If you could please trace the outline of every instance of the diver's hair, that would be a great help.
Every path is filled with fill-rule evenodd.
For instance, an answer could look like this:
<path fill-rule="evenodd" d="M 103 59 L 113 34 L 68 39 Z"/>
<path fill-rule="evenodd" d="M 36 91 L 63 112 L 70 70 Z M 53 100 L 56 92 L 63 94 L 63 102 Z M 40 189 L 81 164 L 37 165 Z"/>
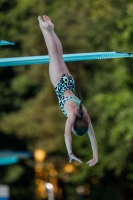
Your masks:
<path fill-rule="evenodd" d="M 80 99 L 81 97 L 80 102 L 78 112 L 81 116 L 82 118 L 84 114 L 82 108 L 82 104 L 83 100 L 80 94 Z"/>
<path fill-rule="evenodd" d="M 84 135 L 88 130 L 89 126 L 89 124 L 88 119 L 85 118 L 82 108 L 82 103 L 83 99 L 82 98 L 80 94 L 81 101 L 79 107 L 78 112 L 81 117 L 82 118 L 77 118 L 77 116 L 75 122 L 73 126 L 73 131 L 75 135 L 80 136 Z"/>
<path fill-rule="evenodd" d="M 82 136 L 87 132 L 89 127 L 89 123 L 87 119 L 85 117 L 83 118 L 76 118 L 75 122 L 73 126 L 73 133 L 78 136 Z"/>

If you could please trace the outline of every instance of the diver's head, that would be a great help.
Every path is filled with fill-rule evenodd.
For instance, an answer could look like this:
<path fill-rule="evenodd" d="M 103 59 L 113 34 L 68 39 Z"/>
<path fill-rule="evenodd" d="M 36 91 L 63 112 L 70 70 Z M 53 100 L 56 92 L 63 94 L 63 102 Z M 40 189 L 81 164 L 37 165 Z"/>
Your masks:
<path fill-rule="evenodd" d="M 72 132 L 76 135 L 78 136 L 82 136 L 87 132 L 89 127 L 89 123 L 88 119 L 87 119 L 84 117 L 79 117 L 81 118 L 77 117 L 76 118 L 76 119 L 72 128 Z"/>
<path fill-rule="evenodd" d="M 74 123 L 72 128 L 72 132 L 76 135 L 78 136 L 82 136 L 87 132 L 89 127 L 89 123 L 88 119 L 83 111 L 83 107 L 82 100 L 83 102 L 81 95 L 79 96 L 81 97 L 80 102 L 78 108 L 78 115 L 77 115 Z"/>

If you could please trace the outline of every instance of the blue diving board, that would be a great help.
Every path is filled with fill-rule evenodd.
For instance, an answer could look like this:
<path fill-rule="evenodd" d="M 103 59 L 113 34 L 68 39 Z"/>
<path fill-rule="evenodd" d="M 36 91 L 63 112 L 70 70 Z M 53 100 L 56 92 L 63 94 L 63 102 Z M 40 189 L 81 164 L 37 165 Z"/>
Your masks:
<path fill-rule="evenodd" d="M 2 40 L 0 40 L 0 46 L 7 45 L 14 45 L 16 43 L 14 42 Z"/>
<path fill-rule="evenodd" d="M 30 157 L 33 157 L 33 153 L 31 152 L 23 151 L 19 151 L 5 150 L 0 150 L 0 158 L 12 157 L 16 157 L 20 159 L 26 159 Z"/>
<path fill-rule="evenodd" d="M 108 59 L 121 58 L 128 58 L 133 57 L 133 53 L 123 52 L 119 52 L 113 51 L 111 52 L 102 52 L 84 53 L 68 54 L 64 54 L 63 57 L 64 61 L 67 62 L 79 61 L 92 60 Z M 1 58 L 0 61 L 0 67 L 15 66 L 27 65 L 40 64 L 44 64 L 49 63 L 49 56 L 47 55 L 43 56 L 37 56 L 21 57 L 5 58 Z"/>
<path fill-rule="evenodd" d="M 0 150 L 0 166 L 3 165 L 8 165 L 17 163 L 19 160 L 20 159 L 27 159 L 31 157 L 33 157 L 33 153 L 31 152 L 24 151 L 20 151 L 4 150 Z"/>
<path fill-rule="evenodd" d="M 7 157 L 3 158 L 0 158 L 0 166 L 4 165 L 8 165 L 17 163 L 19 159 L 16 157 Z"/>

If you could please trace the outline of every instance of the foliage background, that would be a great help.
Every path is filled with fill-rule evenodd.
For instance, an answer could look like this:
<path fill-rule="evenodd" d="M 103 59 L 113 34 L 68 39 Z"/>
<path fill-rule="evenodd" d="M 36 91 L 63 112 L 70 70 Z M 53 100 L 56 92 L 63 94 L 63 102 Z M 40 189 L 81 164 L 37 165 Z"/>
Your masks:
<path fill-rule="evenodd" d="M 67 63 L 68 67 L 75 79 L 76 83 L 76 93 L 81 93 L 93 123 L 99 147 L 99 163 L 93 168 L 89 167 L 84 163 L 92 158 L 92 153 L 89 140 L 87 135 L 79 139 L 73 135 L 73 152 L 84 161 L 82 165 L 73 164 L 75 170 L 69 174 L 65 174 L 63 167 L 68 163 L 66 149 L 64 141 L 64 126 L 65 120 L 59 108 L 57 98 L 49 79 L 48 70 L 48 65 L 34 65 L 28 66 L 0 68 L 0 149 L 33 151 L 37 148 L 41 148 L 45 150 L 47 154 L 45 161 L 45 165 L 52 163 L 57 172 L 58 183 L 63 191 L 62 195 L 56 195 L 57 199 L 75 200 L 79 198 L 88 200 L 93 199 L 124 200 L 133 200 L 133 140 L 133 111 L 132 107 L 133 83 L 132 75 L 133 71 L 133 59 L 114 59 L 110 60 L 90 61 Z M 133 32 L 133 0 L 92 0 L 84 0 L 80 1 L 68 0 L 50 0 L 14 1 L 0 0 L 0 35 L 1 39 L 6 40 L 15 41 L 15 46 L 6 46 L 0 47 L 0 58 L 42 55 L 47 55 L 47 51 L 45 45 L 41 32 L 38 25 L 37 16 L 45 14 L 49 15 L 55 24 L 55 31 L 63 43 L 64 53 L 92 52 L 105 51 L 125 51 L 132 52 Z M 0 184 L 9 184 L 11 188 L 11 199 L 38 199 L 34 194 L 34 162 L 31 158 L 30 160 L 21 160 L 15 165 L 0 167 Z M 79 186 L 83 186 L 86 191 L 83 195 L 77 193 Z"/>

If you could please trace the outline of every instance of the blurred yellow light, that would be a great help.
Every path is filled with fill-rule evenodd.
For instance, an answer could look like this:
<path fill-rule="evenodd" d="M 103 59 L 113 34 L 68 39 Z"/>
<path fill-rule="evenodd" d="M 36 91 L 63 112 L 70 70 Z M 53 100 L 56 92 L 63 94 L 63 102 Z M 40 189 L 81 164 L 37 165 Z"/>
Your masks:
<path fill-rule="evenodd" d="M 71 164 L 66 164 L 64 167 L 64 171 L 67 173 L 72 173 L 74 170 L 74 166 Z"/>
<path fill-rule="evenodd" d="M 35 191 L 37 198 L 38 196 L 40 200 L 41 197 L 41 199 L 45 199 L 47 196 L 47 192 L 45 186 L 45 181 L 41 179 L 37 178 L 36 180 L 35 178 L 36 187 Z"/>
<path fill-rule="evenodd" d="M 53 185 L 56 184 L 57 184 L 57 178 L 51 178 L 49 179 L 50 181 Z"/>
<path fill-rule="evenodd" d="M 43 167 L 39 165 L 36 165 L 35 168 L 35 172 L 37 172 L 38 173 L 43 171 Z"/>
<path fill-rule="evenodd" d="M 51 169 L 55 168 L 53 167 L 55 166 L 51 163 L 48 163 L 46 167 L 48 170 Z"/>
<path fill-rule="evenodd" d="M 35 178 L 35 183 L 38 185 L 44 185 L 44 181 L 38 178 L 36 180 Z"/>
<path fill-rule="evenodd" d="M 99 183 L 99 179 L 97 177 L 93 177 L 95 178 L 92 178 L 92 183 L 94 184 L 98 184 Z"/>
<path fill-rule="evenodd" d="M 36 149 L 34 152 L 34 157 L 36 161 L 41 162 L 45 159 L 46 155 L 46 152 L 44 150 L 40 149 Z"/>
<path fill-rule="evenodd" d="M 57 193 L 58 191 L 58 186 L 56 185 L 54 185 L 54 192 Z"/>
<path fill-rule="evenodd" d="M 50 169 L 49 174 L 52 176 L 57 176 L 58 173 L 57 172 L 55 169 Z"/>

